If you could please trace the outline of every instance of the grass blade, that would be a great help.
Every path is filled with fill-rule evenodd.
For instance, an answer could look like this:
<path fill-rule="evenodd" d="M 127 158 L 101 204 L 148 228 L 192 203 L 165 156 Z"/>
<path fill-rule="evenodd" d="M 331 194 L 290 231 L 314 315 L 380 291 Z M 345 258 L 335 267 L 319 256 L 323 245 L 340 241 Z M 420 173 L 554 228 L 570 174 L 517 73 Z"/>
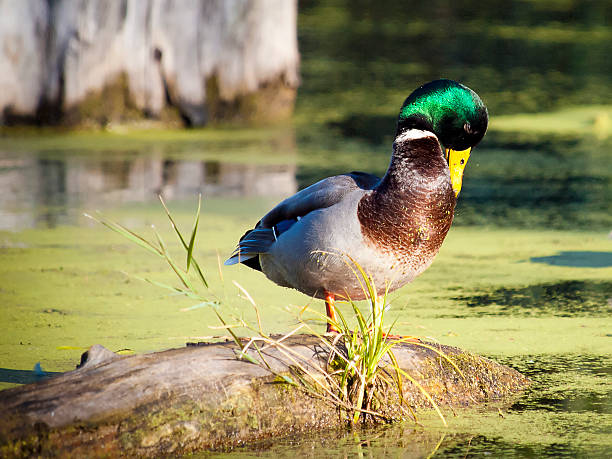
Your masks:
<path fill-rule="evenodd" d="M 179 238 L 184 248 L 187 249 L 187 245 L 172 216 L 163 199 L 161 195 L 157 195 L 164 209 L 167 216 L 170 221 L 172 227 L 175 231 Z"/>
<path fill-rule="evenodd" d="M 219 306 L 218 302 L 214 301 L 204 301 L 192 306 L 185 308 L 181 309 L 181 312 L 186 312 L 205 307 L 215 307 L 215 308 Z"/>
<path fill-rule="evenodd" d="M 261 320 L 259 310 L 257 305 L 251 296 L 246 289 L 243 288 L 239 283 L 234 280 L 233 283 L 245 296 L 247 299 L 252 305 L 255 311 L 257 320 L 258 328 L 258 333 L 264 337 L 268 337 L 263 332 Z"/>
<path fill-rule="evenodd" d="M 124 237 L 156 255 L 164 257 L 161 250 L 144 238 L 118 223 L 109 221 L 103 218 L 97 218 L 86 213 L 83 215 L 99 223 Z"/>
<path fill-rule="evenodd" d="M 199 220 L 201 205 L 201 195 L 199 196 L 198 207 L 195 226 L 191 236 L 190 242 L 189 246 L 186 242 L 164 201 L 161 195 L 158 195 L 159 199 L 171 224 L 172 227 L 175 231 L 184 249 L 188 251 L 187 258 L 187 272 L 192 262 L 196 270 L 199 278 L 205 287 L 209 288 L 208 282 L 206 280 L 199 265 L 193 256 L 193 248 L 195 244 L 195 237 Z"/>
<path fill-rule="evenodd" d="M 199 195 L 198 202 L 198 206 L 196 214 L 196 217 L 192 231 L 188 248 L 187 249 L 187 270 L 188 272 L 191 264 L 193 251 L 195 240 L 196 235 L 199 222 L 201 206 L 201 195 Z"/>
<path fill-rule="evenodd" d="M 217 309 L 214 309 L 214 311 L 221 323 L 225 326 L 227 330 L 231 335 L 234 340 L 234 341 L 241 350 L 244 348 L 240 339 L 231 328 L 232 327 L 228 327 L 226 322 L 220 314 Z"/>
<path fill-rule="evenodd" d="M 449 427 L 440 409 L 431 396 L 416 380 L 398 366 L 398 370 L 402 373 L 402 375 L 416 386 L 431 404 L 434 408 L 442 421 L 445 427 Z"/>
<path fill-rule="evenodd" d="M 260 362 L 256 359 L 247 353 L 241 350 L 242 351 L 234 351 L 238 359 L 243 359 L 248 361 L 256 365 L 261 365 L 261 362 Z"/>

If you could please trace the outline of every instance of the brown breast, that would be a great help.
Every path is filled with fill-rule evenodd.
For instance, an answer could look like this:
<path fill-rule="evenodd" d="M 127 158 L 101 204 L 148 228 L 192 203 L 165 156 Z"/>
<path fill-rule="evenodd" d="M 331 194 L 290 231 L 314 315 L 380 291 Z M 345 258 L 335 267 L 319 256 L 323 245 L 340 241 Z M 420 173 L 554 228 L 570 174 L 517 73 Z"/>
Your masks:
<path fill-rule="evenodd" d="M 423 139 L 422 145 L 410 145 L 410 151 L 403 152 L 397 145 L 389 170 L 378 187 L 371 193 L 362 198 L 358 207 L 358 215 L 363 236 L 378 250 L 387 253 L 392 253 L 400 262 L 416 269 L 420 266 L 429 264 L 438 251 L 452 223 L 456 199 L 451 184 L 447 166 L 437 143 L 435 147 L 427 143 L 429 139 Z"/>

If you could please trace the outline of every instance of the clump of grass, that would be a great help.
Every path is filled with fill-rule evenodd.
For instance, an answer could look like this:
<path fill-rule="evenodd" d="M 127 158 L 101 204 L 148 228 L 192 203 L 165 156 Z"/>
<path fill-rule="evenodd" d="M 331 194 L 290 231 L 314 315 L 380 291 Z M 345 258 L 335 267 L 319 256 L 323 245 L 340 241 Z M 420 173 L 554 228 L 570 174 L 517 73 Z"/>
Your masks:
<path fill-rule="evenodd" d="M 387 297 L 388 289 L 380 296 L 372 278 L 350 255 L 342 255 L 361 285 L 368 307 L 368 314 L 364 314 L 355 302 L 347 294 L 347 300 L 357 320 L 358 329 L 352 330 L 349 323 L 340 310 L 336 310 L 338 320 L 330 323 L 340 332 L 332 338 L 321 334 L 300 318 L 308 306 L 299 311 L 300 323 L 295 329 L 279 338 L 274 338 L 263 329 L 259 308 L 247 290 L 234 281 L 235 285 L 255 310 L 257 324 L 253 325 L 238 317 L 232 317 L 231 321 L 226 320 L 219 311 L 221 301 L 210 291 L 208 282 L 194 255 L 195 244 L 201 209 L 201 196 L 198 201 L 198 206 L 191 232 L 188 237 L 180 231 L 161 196 L 160 201 L 185 253 L 185 263 L 180 263 L 171 257 L 166 244 L 157 230 L 153 227 L 155 242 L 150 241 L 122 225 L 100 216 L 85 215 L 89 217 L 164 260 L 180 281 L 180 287 L 173 286 L 145 278 L 144 281 L 198 302 L 187 310 L 211 306 L 221 324 L 218 328 L 226 330 L 238 346 L 237 357 L 263 367 L 284 381 L 311 395 L 325 400 L 344 410 L 352 424 L 371 419 L 392 420 L 390 416 L 376 410 L 375 406 L 385 406 L 383 398 L 389 388 L 394 388 L 400 403 L 401 410 L 416 421 L 416 415 L 403 398 L 403 379 L 412 382 L 432 405 L 445 425 L 446 420 L 430 394 L 411 376 L 401 369 L 393 352 L 395 346 L 406 343 L 431 349 L 445 359 L 461 374 L 460 370 L 445 354 L 431 346 L 409 337 L 391 338 L 392 325 L 385 330 L 384 315 L 388 308 Z M 286 343 L 287 339 L 302 329 L 318 337 L 320 343 L 329 353 L 329 359 L 322 364 L 302 355 Z M 276 370 L 266 357 L 268 349 L 273 349 L 289 361 L 290 375 Z M 255 335 L 249 339 L 241 339 L 236 332 L 236 328 L 247 329 Z M 326 315 L 314 313 L 329 321 Z"/>
<path fill-rule="evenodd" d="M 333 327 L 340 331 L 334 343 L 342 342 L 342 347 L 335 345 L 330 349 L 330 367 L 333 374 L 338 376 L 341 398 L 344 403 L 352 407 L 351 423 L 355 424 L 361 419 L 365 420 L 369 417 L 386 417 L 374 410 L 372 405 L 383 406 L 382 400 L 377 400 L 390 388 L 394 388 L 402 410 L 416 420 L 416 415 L 410 406 L 405 403 L 403 392 L 403 379 L 410 381 L 426 397 L 446 427 L 447 423 L 440 409 L 431 396 L 419 382 L 401 368 L 393 352 L 395 346 L 406 343 L 431 349 L 452 365 L 457 372 L 463 376 L 458 367 L 441 351 L 412 337 L 394 337 L 390 334 L 395 323 L 385 329 L 384 313 L 389 309 L 388 298 L 388 284 L 383 295 L 379 295 L 373 278 L 348 254 L 338 255 L 343 257 L 357 279 L 364 294 L 367 306 L 367 314 L 363 313 L 356 303 L 346 294 L 346 299 L 357 321 L 357 328 L 353 330 L 341 310 L 336 308 L 337 320 L 332 322 L 326 317 Z"/>

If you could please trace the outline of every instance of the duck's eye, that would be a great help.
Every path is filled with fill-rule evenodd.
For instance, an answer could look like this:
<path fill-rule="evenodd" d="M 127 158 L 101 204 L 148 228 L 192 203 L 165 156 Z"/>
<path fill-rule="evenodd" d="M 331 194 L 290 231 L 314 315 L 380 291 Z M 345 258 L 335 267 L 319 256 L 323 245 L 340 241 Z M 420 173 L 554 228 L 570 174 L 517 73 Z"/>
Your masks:
<path fill-rule="evenodd" d="M 463 165 L 465 162 L 465 160 L 463 159 L 460 160 L 460 165 Z"/>
<path fill-rule="evenodd" d="M 470 123 L 465 123 L 463 126 L 464 131 L 468 134 L 472 134 L 473 132 Z"/>

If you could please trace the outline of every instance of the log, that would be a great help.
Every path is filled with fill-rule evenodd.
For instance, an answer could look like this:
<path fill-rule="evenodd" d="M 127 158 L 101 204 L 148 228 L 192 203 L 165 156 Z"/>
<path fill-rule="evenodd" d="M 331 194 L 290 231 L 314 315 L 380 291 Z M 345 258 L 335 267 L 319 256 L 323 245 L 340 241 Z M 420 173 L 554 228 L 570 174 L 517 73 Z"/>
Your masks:
<path fill-rule="evenodd" d="M 79 2 L 72 0 L 0 0 L 0 125 L 24 122 L 101 125 L 150 118 L 174 122 L 183 119 L 187 125 L 200 126 L 212 120 L 234 119 L 259 121 L 287 117 L 292 113 L 298 79 L 299 56 L 297 46 L 297 0 L 186 0 L 182 2 L 142 0 Z"/>
<path fill-rule="evenodd" d="M 0 457 L 17 457 L 34 455 L 49 456 L 91 457 L 128 455 L 153 456 L 182 454 L 209 449 L 229 448 L 262 439 L 346 425 L 346 413 L 330 402 L 286 382 L 278 375 L 292 373 L 292 362 L 276 347 L 268 347 L 264 353 L 274 373 L 259 365 L 236 358 L 236 344 L 227 342 L 188 347 L 143 355 L 119 356 L 97 345 L 90 349 L 78 369 L 49 379 L 0 392 Z M 465 375 L 463 380 L 452 366 L 432 350 L 413 345 L 397 345 L 394 351 L 400 366 L 421 384 L 440 406 L 465 406 L 506 397 L 524 388 L 529 381 L 515 370 L 453 347 L 431 344 L 449 356 Z M 306 334 L 285 339 L 284 344 L 314 365 L 327 361 L 328 353 L 318 338 Z M 414 409 L 431 407 L 418 388 L 404 378 L 404 397 Z M 389 390 L 378 410 L 398 419 L 403 416 L 393 391 Z"/>

